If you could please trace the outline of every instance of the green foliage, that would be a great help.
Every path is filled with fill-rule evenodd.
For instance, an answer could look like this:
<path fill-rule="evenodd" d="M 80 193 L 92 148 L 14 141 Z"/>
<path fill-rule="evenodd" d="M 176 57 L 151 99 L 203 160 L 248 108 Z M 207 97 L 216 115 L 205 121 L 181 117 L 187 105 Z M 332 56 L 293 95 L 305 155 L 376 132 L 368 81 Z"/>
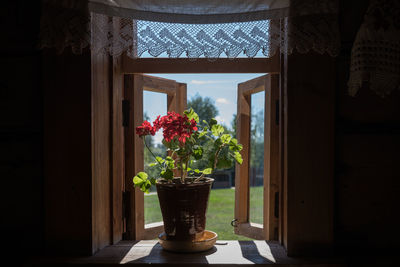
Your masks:
<path fill-rule="evenodd" d="M 204 121 L 208 122 L 210 121 L 218 115 L 218 111 L 212 99 L 208 97 L 204 97 L 204 98 L 197 94 L 195 96 L 191 98 L 187 105 L 189 110 L 191 108 L 196 111 L 199 117 L 199 121 L 203 122 Z M 200 122 L 200 126 L 204 126 L 204 124 Z"/>
<path fill-rule="evenodd" d="M 139 187 L 143 192 L 148 193 L 152 184 L 155 182 L 153 179 L 148 179 L 148 177 L 147 173 L 143 172 L 139 172 L 133 179 L 133 184 L 134 182 L 135 187 Z"/>
<path fill-rule="evenodd" d="M 146 172 L 141 172 L 136 175 L 133 180 L 135 186 L 139 187 L 143 191 L 148 193 L 152 185 L 154 185 L 157 178 L 163 178 L 167 180 L 172 180 L 174 175 L 174 171 L 180 172 L 180 177 L 183 183 L 186 176 L 198 176 L 198 180 L 205 175 L 210 175 L 215 169 L 230 168 L 236 160 L 240 165 L 243 161 L 239 151 L 243 148 L 234 137 L 233 139 L 229 132 L 213 118 L 203 122 L 203 127 L 196 131 L 184 142 L 180 142 L 176 137 L 168 142 L 164 138 L 163 143 L 168 153 L 159 150 L 162 148 L 147 143 L 147 136 L 142 137 L 148 150 L 147 155 L 145 152 L 145 158 L 146 162 L 152 162 L 147 157 L 151 156 L 155 160 L 144 168 Z M 199 116 L 192 108 L 183 112 L 190 120 L 194 119 L 197 123 L 200 119 Z M 151 152 L 158 149 L 158 153 Z"/>

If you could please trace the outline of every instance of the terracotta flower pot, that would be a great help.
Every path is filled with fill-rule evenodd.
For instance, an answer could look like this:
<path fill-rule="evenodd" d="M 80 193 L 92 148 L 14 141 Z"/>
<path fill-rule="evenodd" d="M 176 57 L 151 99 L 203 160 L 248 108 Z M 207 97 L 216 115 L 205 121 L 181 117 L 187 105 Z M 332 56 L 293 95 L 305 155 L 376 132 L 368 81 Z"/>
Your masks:
<path fill-rule="evenodd" d="M 197 240 L 203 237 L 206 223 L 206 214 L 211 186 L 214 179 L 210 178 L 205 178 L 201 181 L 194 183 L 190 183 L 194 178 L 187 178 L 185 184 L 177 183 L 168 183 L 164 180 L 160 179 L 157 182 L 156 186 L 162 214 L 164 223 L 165 232 L 168 240 L 186 241 L 191 240 Z M 179 178 L 175 178 L 174 180 L 179 180 Z"/>

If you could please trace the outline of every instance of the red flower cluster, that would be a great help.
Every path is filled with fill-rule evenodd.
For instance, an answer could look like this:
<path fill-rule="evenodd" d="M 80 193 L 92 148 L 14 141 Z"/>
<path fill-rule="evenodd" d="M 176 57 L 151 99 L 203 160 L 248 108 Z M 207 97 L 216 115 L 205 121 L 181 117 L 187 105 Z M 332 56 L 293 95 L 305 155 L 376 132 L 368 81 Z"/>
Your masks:
<path fill-rule="evenodd" d="M 138 136 L 140 137 L 145 136 L 151 134 L 153 136 L 154 136 L 157 130 L 153 127 L 151 125 L 148 121 L 144 121 L 141 126 L 136 127 L 136 134 L 140 135 Z"/>
<path fill-rule="evenodd" d="M 190 138 L 194 131 L 197 131 L 196 122 L 194 119 L 190 120 L 188 118 L 185 114 L 184 116 L 174 112 L 168 112 L 168 115 L 162 117 L 158 116 L 156 120 L 153 123 L 153 128 L 150 123 L 145 120 L 142 125 L 136 128 L 136 132 L 140 137 L 149 134 L 154 135 L 159 129 L 163 128 L 163 133 L 164 139 L 168 142 L 172 141 L 176 136 L 181 143 L 186 143 L 186 138 Z"/>

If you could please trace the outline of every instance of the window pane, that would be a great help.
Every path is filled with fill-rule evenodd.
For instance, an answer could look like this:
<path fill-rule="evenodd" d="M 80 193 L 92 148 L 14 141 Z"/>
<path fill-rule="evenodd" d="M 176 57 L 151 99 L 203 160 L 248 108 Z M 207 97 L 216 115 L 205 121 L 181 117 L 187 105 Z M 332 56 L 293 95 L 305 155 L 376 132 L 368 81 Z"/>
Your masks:
<path fill-rule="evenodd" d="M 265 92 L 264 91 L 251 95 L 251 121 L 250 144 L 250 173 L 249 177 L 250 193 L 250 222 L 263 224 L 263 202 L 264 158 L 264 114 Z"/>
<path fill-rule="evenodd" d="M 143 119 L 152 123 L 156 119 L 158 115 L 166 115 L 167 111 L 167 95 L 162 93 L 144 91 L 143 96 Z M 162 217 L 155 186 L 151 187 L 150 194 L 144 194 L 144 206 L 145 224 L 153 223 L 162 221 Z M 155 136 L 146 136 L 146 142 L 155 156 L 159 156 L 166 157 L 166 151 L 162 143 L 163 136 L 162 135 L 162 131 L 158 131 Z M 159 178 L 158 176 L 159 170 L 155 167 L 149 167 L 149 164 L 156 162 L 154 158 L 146 147 L 144 149 L 144 171 L 149 174 L 150 177 Z"/>

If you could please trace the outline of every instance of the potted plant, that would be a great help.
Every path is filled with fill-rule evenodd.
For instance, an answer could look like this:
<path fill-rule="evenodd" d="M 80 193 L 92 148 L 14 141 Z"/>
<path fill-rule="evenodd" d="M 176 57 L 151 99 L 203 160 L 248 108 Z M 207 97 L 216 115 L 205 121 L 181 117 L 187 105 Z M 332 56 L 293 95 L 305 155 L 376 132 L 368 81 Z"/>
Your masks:
<path fill-rule="evenodd" d="M 173 241 L 194 241 L 202 239 L 205 232 L 207 203 L 213 179 L 208 177 L 216 168 L 228 168 L 235 162 L 242 164 L 242 157 L 240 153 L 242 145 L 234 138 L 214 119 L 208 122 L 204 121 L 202 127 L 198 126 L 199 116 L 192 109 L 184 111 L 182 115 L 171 111 L 164 117 L 159 116 L 152 124 L 145 120 L 142 125 L 136 128 L 136 134 L 142 138 L 146 147 L 155 160 L 150 166 L 157 168 L 159 177 L 150 177 L 146 172 L 139 172 L 133 179 L 134 187 L 139 187 L 143 192 L 148 193 L 152 185 L 156 185 L 160 205 L 163 218 L 166 240 Z M 155 156 L 146 142 L 146 136 L 155 134 L 161 128 L 163 132 L 163 144 L 167 150 L 167 157 Z M 192 168 L 195 162 L 207 157 L 207 167 L 201 170 Z M 212 146 L 205 149 L 202 145 L 207 139 L 212 141 Z"/>

